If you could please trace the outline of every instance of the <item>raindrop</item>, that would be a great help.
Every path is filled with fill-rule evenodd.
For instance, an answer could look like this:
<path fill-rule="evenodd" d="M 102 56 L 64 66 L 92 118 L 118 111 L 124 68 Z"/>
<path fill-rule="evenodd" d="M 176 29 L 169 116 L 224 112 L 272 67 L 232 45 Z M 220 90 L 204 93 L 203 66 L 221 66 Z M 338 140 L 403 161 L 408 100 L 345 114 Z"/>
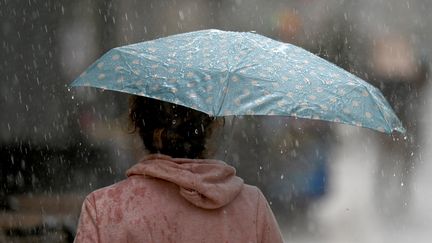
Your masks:
<path fill-rule="evenodd" d="M 180 10 L 179 12 L 179 16 L 180 20 L 182 20 L 183 22 L 184 18 L 184 14 L 183 11 Z"/>
<path fill-rule="evenodd" d="M 74 97 L 74 96 L 72 95 L 71 97 L 73 101 Z"/>
<path fill-rule="evenodd" d="M 283 180 L 284 178 L 284 174 L 281 174 L 280 179 Z"/>
<path fill-rule="evenodd" d="M 176 124 L 176 120 L 174 120 L 176 119 L 172 120 L 172 125 L 175 125 Z"/>
<path fill-rule="evenodd" d="M 198 129 L 195 129 L 194 133 L 197 134 L 198 134 Z"/>
<path fill-rule="evenodd" d="M 403 181 L 402 183 L 401 181 L 401 187 L 405 186 L 404 185 Z"/>

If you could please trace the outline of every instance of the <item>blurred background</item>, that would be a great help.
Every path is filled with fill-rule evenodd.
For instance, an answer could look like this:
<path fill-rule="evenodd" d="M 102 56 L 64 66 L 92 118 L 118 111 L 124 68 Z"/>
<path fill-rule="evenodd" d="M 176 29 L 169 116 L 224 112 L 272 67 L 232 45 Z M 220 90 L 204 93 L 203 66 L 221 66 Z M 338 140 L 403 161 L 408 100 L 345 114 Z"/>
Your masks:
<path fill-rule="evenodd" d="M 137 161 L 142 154 L 142 146 L 133 134 L 127 132 L 127 96 L 118 93 L 88 89 L 69 89 L 69 84 L 88 66 L 106 51 L 114 47 L 190 31 L 212 28 L 236 31 L 254 31 L 268 37 L 300 46 L 338 65 L 380 88 L 408 130 L 406 137 L 386 136 L 366 129 L 286 118 L 235 117 L 227 119 L 222 134 L 223 142 L 217 148 L 217 157 L 235 166 L 239 175 L 249 183 L 260 187 L 270 202 L 287 242 L 430 242 L 432 219 L 432 166 L 431 162 L 432 131 L 428 126 L 431 120 L 430 77 L 432 30 L 429 26 L 432 21 L 432 2 L 427 0 L 366 0 L 362 1 L 346 0 L 266 0 L 147 0 L 99 1 L 33 0 L 23 1 L 1 0 L 0 8 L 0 242 L 72 242 L 82 201 L 88 192 L 123 179 L 125 170 Z"/>

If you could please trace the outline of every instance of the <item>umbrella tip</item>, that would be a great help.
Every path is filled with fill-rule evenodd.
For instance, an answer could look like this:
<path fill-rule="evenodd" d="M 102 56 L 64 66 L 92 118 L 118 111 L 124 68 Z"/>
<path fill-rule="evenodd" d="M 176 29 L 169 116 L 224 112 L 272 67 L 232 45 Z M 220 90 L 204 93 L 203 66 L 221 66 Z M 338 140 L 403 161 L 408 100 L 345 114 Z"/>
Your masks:
<path fill-rule="evenodd" d="M 395 129 L 390 133 L 391 137 L 397 140 L 407 140 L 406 129 L 404 128 L 397 128 L 399 129 Z"/>

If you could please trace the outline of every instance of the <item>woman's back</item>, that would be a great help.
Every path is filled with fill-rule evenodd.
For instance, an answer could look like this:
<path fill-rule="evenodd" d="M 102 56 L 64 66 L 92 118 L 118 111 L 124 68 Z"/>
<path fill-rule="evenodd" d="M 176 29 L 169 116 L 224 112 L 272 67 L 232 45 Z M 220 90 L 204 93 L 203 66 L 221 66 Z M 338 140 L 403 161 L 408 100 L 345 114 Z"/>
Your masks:
<path fill-rule="evenodd" d="M 127 171 L 128 179 L 96 191 L 89 195 L 84 203 L 76 242 L 230 242 L 283 242 L 275 219 L 264 197 L 258 188 L 243 184 L 242 180 L 236 176 L 233 168 L 220 161 L 192 159 L 173 159 L 167 156 L 153 154 Z"/>

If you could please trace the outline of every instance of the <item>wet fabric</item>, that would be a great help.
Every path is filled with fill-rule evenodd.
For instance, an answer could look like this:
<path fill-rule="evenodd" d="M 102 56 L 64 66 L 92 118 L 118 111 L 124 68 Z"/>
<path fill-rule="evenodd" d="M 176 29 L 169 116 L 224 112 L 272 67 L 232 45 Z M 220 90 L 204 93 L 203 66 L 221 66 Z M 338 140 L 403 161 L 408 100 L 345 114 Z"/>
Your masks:
<path fill-rule="evenodd" d="M 151 155 L 127 171 L 128 178 L 116 184 L 95 191 L 86 197 L 82 209 L 75 242 L 191 242 L 263 242 L 274 243 L 283 242 L 277 223 L 265 198 L 258 188 L 244 184 L 242 179 L 235 175 L 235 169 L 221 161 L 213 160 L 176 159 L 163 155 Z"/>
<path fill-rule="evenodd" d="M 404 128 L 379 90 L 356 76 L 317 56 L 299 47 L 271 39 L 255 33 L 247 32 L 234 32 L 215 30 L 204 30 L 170 36 L 158 39 L 115 48 L 109 51 L 93 64 L 78 78 L 73 82 L 71 86 L 87 86 L 116 91 L 153 98 L 192 108 L 214 116 L 245 115 L 277 115 L 344 123 L 369 128 L 388 133 L 395 131 L 403 132 Z"/>

